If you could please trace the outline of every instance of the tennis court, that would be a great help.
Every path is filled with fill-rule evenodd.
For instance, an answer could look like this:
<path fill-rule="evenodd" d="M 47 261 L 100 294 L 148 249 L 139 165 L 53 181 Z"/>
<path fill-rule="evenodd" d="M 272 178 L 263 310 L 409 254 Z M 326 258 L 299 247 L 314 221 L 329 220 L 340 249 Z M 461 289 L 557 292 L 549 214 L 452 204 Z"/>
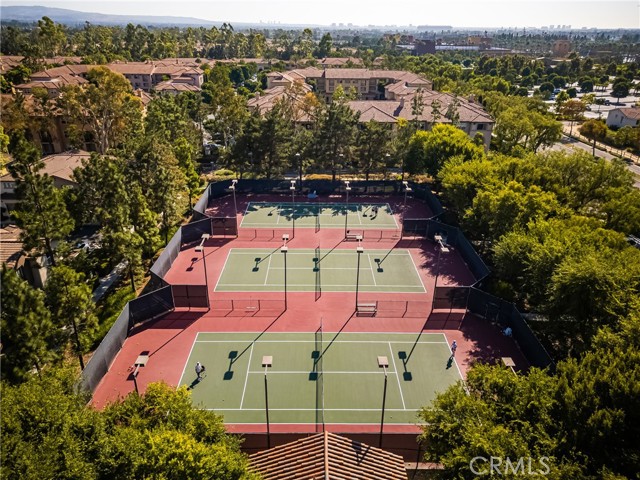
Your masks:
<path fill-rule="evenodd" d="M 328 292 L 354 292 L 358 282 L 360 292 L 391 292 L 422 293 L 426 291 L 409 251 L 404 249 L 378 250 L 365 249 L 359 258 L 355 249 L 295 249 L 289 248 L 287 253 L 282 254 L 279 246 L 276 250 L 260 249 L 231 249 L 229 253 L 214 291 L 242 291 L 247 292 L 284 291 L 286 254 L 286 267 L 287 290 L 291 292 L 309 292 L 322 290 Z"/>
<path fill-rule="evenodd" d="M 398 229 L 399 227 L 393 215 L 393 211 L 388 203 L 373 204 L 345 203 L 289 203 L 250 202 L 247 207 L 240 226 L 247 228 L 274 228 L 291 226 L 294 222 L 296 227 L 303 228 L 344 228 L 371 229 Z"/>
<path fill-rule="evenodd" d="M 379 367 L 378 357 L 385 357 L 388 364 L 386 389 L 385 424 L 409 424 L 417 421 L 416 411 L 429 404 L 436 394 L 462 378 L 456 363 L 452 358 L 446 337 L 440 333 L 332 333 L 319 330 L 314 333 L 198 333 L 180 381 L 191 388 L 194 405 L 223 414 L 227 423 L 240 424 L 264 424 L 266 416 L 265 405 L 265 386 L 267 390 L 270 420 L 271 424 L 379 424 L 385 387 L 384 369 Z M 203 380 L 197 381 L 194 366 L 197 360 L 207 367 Z M 263 357 L 271 357 L 272 366 L 267 368 L 266 378 Z"/>

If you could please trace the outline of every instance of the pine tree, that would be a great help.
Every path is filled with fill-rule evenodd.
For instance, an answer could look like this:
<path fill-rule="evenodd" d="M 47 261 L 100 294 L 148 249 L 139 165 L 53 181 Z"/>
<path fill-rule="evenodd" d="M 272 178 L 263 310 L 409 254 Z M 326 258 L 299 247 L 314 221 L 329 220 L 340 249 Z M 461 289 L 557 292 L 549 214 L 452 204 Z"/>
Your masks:
<path fill-rule="evenodd" d="M 1 278 L 2 309 L 0 314 L 2 335 L 2 350 L 3 358 L 0 364 L 3 378 L 13 382 L 23 381 L 29 378 L 30 374 L 34 369 L 40 373 L 44 364 L 60 355 L 55 349 L 55 328 L 51 319 L 51 315 L 45 305 L 43 292 L 33 288 L 25 281 L 21 279 L 15 271 L 3 266 Z"/>
<path fill-rule="evenodd" d="M 74 228 L 74 222 L 69 213 L 64 202 L 62 192 L 54 186 L 53 179 L 46 174 L 38 173 L 45 167 L 36 148 L 24 138 L 20 138 L 13 152 L 14 160 L 8 167 L 16 181 L 18 195 L 20 202 L 13 214 L 22 230 L 21 237 L 24 247 L 28 251 L 32 250 L 48 255 L 52 265 L 56 264 L 53 246 L 53 241 L 65 239 Z"/>

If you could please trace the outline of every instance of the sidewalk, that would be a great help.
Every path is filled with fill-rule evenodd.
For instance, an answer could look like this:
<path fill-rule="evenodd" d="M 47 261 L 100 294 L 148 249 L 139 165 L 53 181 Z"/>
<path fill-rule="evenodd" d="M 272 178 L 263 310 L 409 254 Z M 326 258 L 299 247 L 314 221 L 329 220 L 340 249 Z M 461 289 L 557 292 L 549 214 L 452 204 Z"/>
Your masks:
<path fill-rule="evenodd" d="M 600 142 L 596 142 L 596 148 L 600 150 L 608 153 L 614 156 L 633 163 L 636 165 L 640 165 L 640 156 L 634 155 L 622 149 L 615 148 Z M 575 123 L 574 122 L 573 129 L 563 121 L 563 133 L 567 136 L 587 144 L 593 148 L 593 141 L 584 136 L 579 133 L 579 124 Z M 569 133 L 571 130 L 571 136 Z"/>

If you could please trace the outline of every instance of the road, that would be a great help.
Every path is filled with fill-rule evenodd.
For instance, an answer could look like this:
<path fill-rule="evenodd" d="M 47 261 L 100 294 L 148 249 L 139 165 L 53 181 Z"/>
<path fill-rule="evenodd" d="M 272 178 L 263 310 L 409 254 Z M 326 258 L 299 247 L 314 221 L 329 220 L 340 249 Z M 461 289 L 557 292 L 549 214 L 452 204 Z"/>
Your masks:
<path fill-rule="evenodd" d="M 567 136 L 563 135 L 560 141 L 548 149 L 551 150 L 572 152 L 576 150 L 584 150 L 591 154 L 593 150 L 592 146 Z M 627 163 L 627 167 L 634 175 L 636 180 L 634 184 L 635 188 L 640 188 L 640 165 L 631 163 Z M 596 156 L 610 160 L 619 158 L 603 150 L 596 148 L 595 151 Z"/>

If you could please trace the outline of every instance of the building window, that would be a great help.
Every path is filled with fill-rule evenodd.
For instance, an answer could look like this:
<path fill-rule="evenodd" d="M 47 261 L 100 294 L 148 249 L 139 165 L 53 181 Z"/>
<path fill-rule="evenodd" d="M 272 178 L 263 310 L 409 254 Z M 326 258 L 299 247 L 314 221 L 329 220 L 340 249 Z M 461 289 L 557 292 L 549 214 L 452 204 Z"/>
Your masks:
<path fill-rule="evenodd" d="M 485 129 L 485 125 L 483 124 L 478 124 L 477 126 L 477 130 L 483 130 Z"/>

